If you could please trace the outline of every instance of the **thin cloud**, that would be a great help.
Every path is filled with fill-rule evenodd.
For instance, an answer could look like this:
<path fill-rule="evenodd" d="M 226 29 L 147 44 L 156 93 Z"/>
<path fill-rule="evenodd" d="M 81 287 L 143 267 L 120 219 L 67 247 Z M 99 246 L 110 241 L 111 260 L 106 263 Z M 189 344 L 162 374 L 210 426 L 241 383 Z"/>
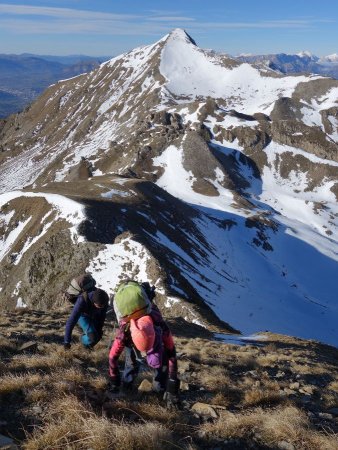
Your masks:
<path fill-rule="evenodd" d="M 11 15 L 26 16 L 40 16 L 53 18 L 78 19 L 84 20 L 86 19 L 121 20 L 126 20 L 137 19 L 141 16 L 133 14 L 118 14 L 106 13 L 88 10 L 82 10 L 67 8 L 31 6 L 32 5 L 20 5 L 0 4 L 0 13 Z"/>
<path fill-rule="evenodd" d="M 324 23 L 334 23 L 337 21 L 331 20 L 320 20 L 322 19 L 314 20 L 293 19 L 289 20 L 276 20 L 253 22 L 209 22 L 199 23 L 199 25 L 205 29 L 258 29 L 281 28 L 290 28 L 297 29 L 311 28 L 317 25 Z M 193 24 L 188 26 L 195 26 Z"/>
<path fill-rule="evenodd" d="M 217 29 L 221 30 L 246 29 L 287 29 L 301 30 L 314 28 L 320 24 L 336 22 L 332 20 L 304 17 L 292 19 L 266 20 L 251 22 L 205 22 L 181 15 L 178 11 L 150 11 L 146 14 L 141 15 L 135 14 L 117 14 L 67 8 L 50 7 L 42 6 L 0 4 L 0 27 L 9 32 L 21 34 L 60 34 L 64 33 L 78 35 L 85 33 L 100 35 L 116 35 L 120 36 L 151 35 L 157 36 L 165 34 L 178 25 L 196 33 L 206 32 Z"/>
<path fill-rule="evenodd" d="M 180 22 L 184 21 L 191 22 L 189 21 L 193 21 L 197 20 L 191 17 L 187 17 L 171 16 L 155 16 L 153 17 L 148 17 L 147 20 L 150 21 L 154 21 L 167 22 L 165 21 L 171 22 L 176 21 L 176 22 L 180 21 Z"/>
<path fill-rule="evenodd" d="M 109 21 L 101 20 L 99 24 L 95 21 L 71 20 L 59 20 L 54 22 L 40 21 L 33 20 L 29 21 L 20 19 L 3 21 L 0 17 L 0 29 L 9 31 L 18 35 L 79 35 L 88 34 L 106 36 L 152 36 L 163 35 L 169 32 L 171 27 L 162 27 L 158 26 L 150 27 L 149 24 L 139 23 L 128 24 L 122 21 Z"/>

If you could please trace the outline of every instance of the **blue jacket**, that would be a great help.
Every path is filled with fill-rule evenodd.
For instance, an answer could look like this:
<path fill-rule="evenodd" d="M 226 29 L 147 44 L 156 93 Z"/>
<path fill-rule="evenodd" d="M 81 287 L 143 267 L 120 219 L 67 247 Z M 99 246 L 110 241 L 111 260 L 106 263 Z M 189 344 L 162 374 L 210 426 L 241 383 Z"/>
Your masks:
<path fill-rule="evenodd" d="M 85 300 L 82 294 L 78 296 L 77 300 L 69 317 L 67 321 L 65 330 L 64 343 L 70 343 L 73 329 L 81 316 L 85 316 L 90 319 L 91 323 L 95 328 L 100 339 L 102 336 L 102 330 L 106 316 L 108 305 L 103 308 L 97 308 L 93 305 L 92 301 L 93 291 L 88 294 L 88 300 Z"/>

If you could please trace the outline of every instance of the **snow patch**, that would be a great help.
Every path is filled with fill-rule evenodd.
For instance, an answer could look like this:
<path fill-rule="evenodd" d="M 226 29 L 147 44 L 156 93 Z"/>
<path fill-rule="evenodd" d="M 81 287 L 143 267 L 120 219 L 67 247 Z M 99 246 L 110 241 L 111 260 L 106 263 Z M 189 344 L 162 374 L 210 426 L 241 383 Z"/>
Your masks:
<path fill-rule="evenodd" d="M 100 196 L 104 198 L 108 198 L 112 199 L 114 196 L 125 197 L 129 197 L 131 196 L 130 192 L 127 192 L 115 189 L 113 189 L 108 192 L 100 194 L 102 195 Z"/>
<path fill-rule="evenodd" d="M 109 294 L 113 294 L 117 286 L 123 279 L 130 278 L 141 282 L 148 281 L 147 267 L 151 256 L 147 249 L 144 246 L 130 238 L 126 238 L 116 244 L 110 244 L 106 245 L 105 249 L 101 250 L 95 258 L 91 262 L 86 270 L 95 274 L 95 278 L 100 286 L 102 286 Z"/>
<path fill-rule="evenodd" d="M 15 191 L 0 194 L 0 207 L 12 200 L 16 198 L 23 197 L 31 198 L 34 197 L 42 197 L 49 203 L 50 203 L 57 213 L 55 220 L 64 219 L 71 224 L 70 231 L 73 242 L 83 242 L 84 238 L 77 233 L 77 228 L 80 223 L 86 219 L 84 211 L 84 206 L 77 202 L 66 197 L 56 194 L 39 193 Z M 14 233 L 15 229 L 11 232 Z"/>
<path fill-rule="evenodd" d="M 255 334 L 247 336 L 242 336 L 234 334 L 227 334 L 215 333 L 214 336 L 216 340 L 219 340 L 223 342 L 228 344 L 239 345 L 244 346 L 242 345 L 247 345 L 263 342 L 267 340 L 267 336 L 263 335 Z"/>
<path fill-rule="evenodd" d="M 30 221 L 32 217 L 30 217 L 25 220 L 26 221 L 18 222 L 18 224 L 8 235 L 5 239 L 4 235 L 0 241 L 0 261 L 2 261 L 6 255 L 7 255 L 18 238 L 25 228 L 26 226 Z"/>
<path fill-rule="evenodd" d="M 200 96 L 218 98 L 226 98 L 230 107 L 235 107 L 238 111 L 250 114 L 257 112 L 269 113 L 272 109 L 275 101 L 280 97 L 291 97 L 296 87 L 299 83 L 308 81 L 317 78 L 304 76 L 266 77 L 261 74 L 259 70 L 248 64 L 244 63 L 236 67 L 228 68 L 222 66 L 220 58 L 214 55 L 208 54 L 187 40 L 183 39 L 178 39 L 170 34 L 163 48 L 161 56 L 160 71 L 167 81 L 166 88 L 172 93 L 179 96 L 188 96 L 191 100 Z"/>
<path fill-rule="evenodd" d="M 164 189 L 172 195 L 191 204 L 199 205 L 224 211 L 234 210 L 231 205 L 233 201 L 233 195 L 230 191 L 223 188 L 218 182 L 213 182 L 220 195 L 217 197 L 212 197 L 196 193 L 193 189 L 194 178 L 192 173 L 185 170 L 183 166 L 183 149 L 175 146 L 171 145 L 158 157 L 154 158 L 153 161 L 154 165 L 164 168 L 164 174 L 157 180 L 156 184 Z"/>

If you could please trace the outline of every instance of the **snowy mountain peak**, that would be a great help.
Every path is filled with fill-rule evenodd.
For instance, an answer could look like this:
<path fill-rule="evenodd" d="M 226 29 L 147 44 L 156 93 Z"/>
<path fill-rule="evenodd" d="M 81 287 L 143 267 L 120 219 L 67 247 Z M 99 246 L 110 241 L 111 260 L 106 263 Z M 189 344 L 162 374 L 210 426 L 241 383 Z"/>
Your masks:
<path fill-rule="evenodd" d="M 338 63 L 338 54 L 336 53 L 328 55 L 324 57 L 323 56 L 323 60 L 329 62 Z"/>
<path fill-rule="evenodd" d="M 307 58 L 313 61 L 317 61 L 319 58 L 315 55 L 309 51 L 302 51 L 298 53 L 297 52 L 297 56 L 299 56 L 301 58 Z"/>
<path fill-rule="evenodd" d="M 173 30 L 172 31 L 169 35 L 168 39 L 177 41 L 177 40 L 192 44 L 196 46 L 197 45 L 193 38 L 184 30 L 180 28 L 177 28 Z"/>

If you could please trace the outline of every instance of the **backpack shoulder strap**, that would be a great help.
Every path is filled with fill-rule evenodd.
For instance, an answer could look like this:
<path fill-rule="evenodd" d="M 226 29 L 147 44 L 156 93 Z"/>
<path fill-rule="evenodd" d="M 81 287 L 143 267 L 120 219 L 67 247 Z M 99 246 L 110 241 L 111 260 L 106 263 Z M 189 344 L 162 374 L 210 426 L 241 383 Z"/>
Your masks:
<path fill-rule="evenodd" d="M 87 291 L 82 291 L 81 294 L 86 303 L 89 303 L 90 301 L 89 296 Z"/>

